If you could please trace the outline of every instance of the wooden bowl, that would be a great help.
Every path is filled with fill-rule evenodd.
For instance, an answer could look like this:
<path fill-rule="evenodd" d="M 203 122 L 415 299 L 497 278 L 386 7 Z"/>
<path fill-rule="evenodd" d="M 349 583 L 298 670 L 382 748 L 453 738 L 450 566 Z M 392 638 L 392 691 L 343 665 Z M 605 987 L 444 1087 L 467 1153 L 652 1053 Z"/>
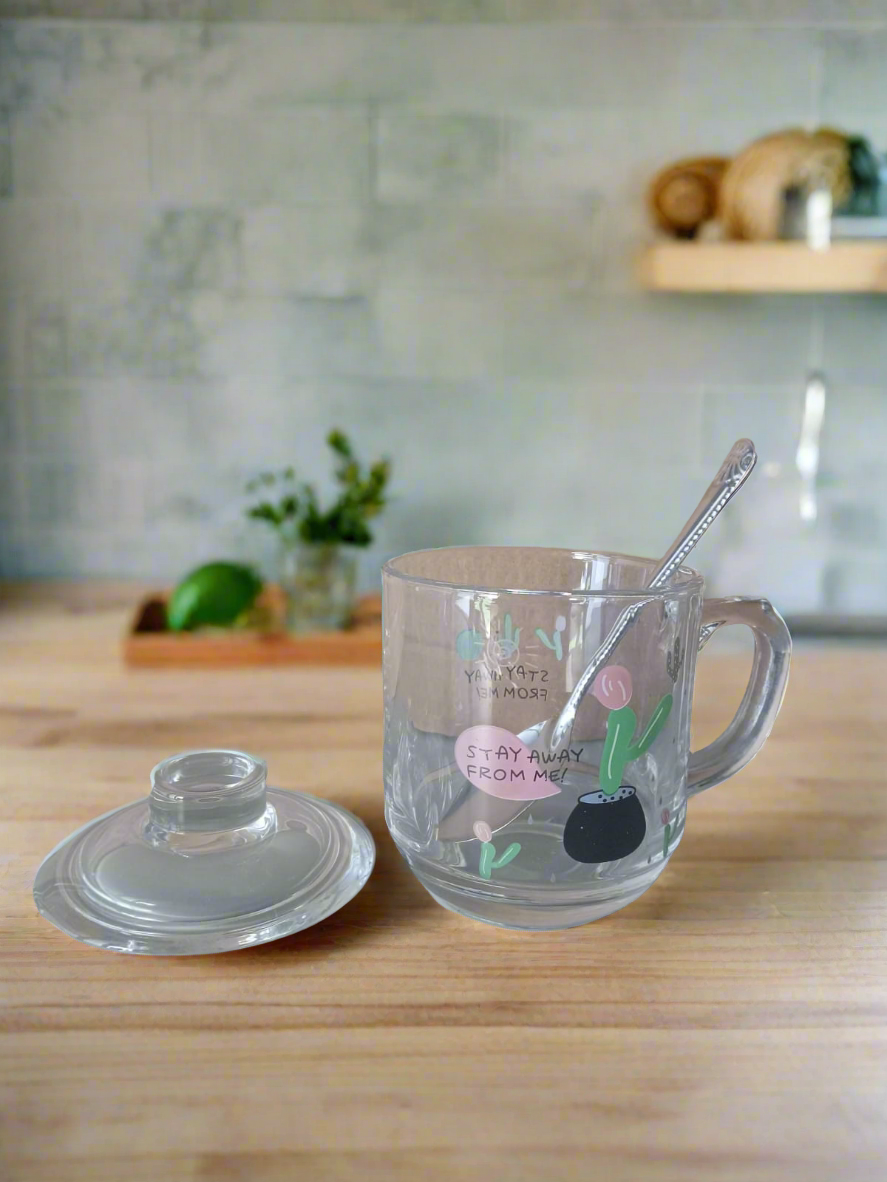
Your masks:
<path fill-rule="evenodd" d="M 730 162 L 726 157 L 699 157 L 680 160 L 662 170 L 653 178 L 648 191 L 648 206 L 656 225 L 670 235 L 681 238 L 692 238 L 701 226 L 715 217 L 718 206 L 718 196 L 721 179 Z"/>

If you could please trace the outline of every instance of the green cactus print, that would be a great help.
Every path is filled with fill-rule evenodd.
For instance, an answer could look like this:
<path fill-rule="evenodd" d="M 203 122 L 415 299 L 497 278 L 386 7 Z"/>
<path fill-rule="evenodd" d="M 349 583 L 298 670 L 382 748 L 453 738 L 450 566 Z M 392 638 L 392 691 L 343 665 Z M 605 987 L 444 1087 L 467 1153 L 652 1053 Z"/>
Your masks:
<path fill-rule="evenodd" d="M 466 629 L 459 632 L 456 637 L 455 646 L 457 654 L 462 660 L 471 661 L 480 657 L 483 651 L 485 640 L 484 634 L 476 629 Z"/>
<path fill-rule="evenodd" d="M 550 639 L 542 628 L 535 628 L 535 635 L 541 640 L 543 644 L 554 652 L 557 660 L 559 661 L 563 659 L 563 651 L 562 634 L 566 627 L 566 619 L 563 615 L 556 618 L 555 628 Z"/>
<path fill-rule="evenodd" d="M 672 708 L 673 699 L 671 694 L 667 694 L 660 700 L 646 728 L 638 740 L 633 741 L 638 719 L 635 712 L 628 706 L 611 711 L 607 723 L 607 733 L 602 754 L 600 770 L 600 788 L 605 795 L 612 796 L 618 791 L 622 783 L 625 766 L 645 753 L 653 743 L 665 724 Z"/>
<path fill-rule="evenodd" d="M 506 613 L 504 619 L 504 638 L 507 642 L 512 643 L 517 647 L 519 644 L 521 628 L 513 628 L 511 613 Z"/>
<path fill-rule="evenodd" d="M 673 684 L 676 683 L 684 662 L 684 655 L 680 635 L 675 640 L 673 647 L 666 655 L 666 667 L 667 673 Z"/>
<path fill-rule="evenodd" d="M 672 827 L 670 823 L 666 823 L 664 827 L 663 853 L 663 857 L 667 857 L 668 855 L 672 832 Z"/>
<path fill-rule="evenodd" d="M 497 860 L 495 846 L 490 842 L 482 842 L 479 863 L 479 875 L 485 879 L 491 879 L 492 870 L 503 867 L 512 861 L 520 851 L 521 845 L 516 842 L 511 843 Z"/>
<path fill-rule="evenodd" d="M 465 661 L 479 660 L 485 654 L 491 662 L 504 662 L 518 659 L 521 627 L 514 627 L 511 613 L 505 613 L 501 635 L 488 638 L 481 630 L 469 628 L 460 631 L 455 638 L 455 648 L 458 656 Z"/>

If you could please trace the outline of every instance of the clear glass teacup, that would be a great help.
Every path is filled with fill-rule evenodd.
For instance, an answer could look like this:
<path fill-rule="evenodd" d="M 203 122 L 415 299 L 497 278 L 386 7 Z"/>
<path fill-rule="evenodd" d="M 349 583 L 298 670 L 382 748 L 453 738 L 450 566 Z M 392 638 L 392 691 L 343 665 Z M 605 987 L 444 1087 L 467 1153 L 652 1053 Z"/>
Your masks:
<path fill-rule="evenodd" d="M 632 902 L 657 879 L 683 837 L 688 798 L 736 773 L 759 751 L 775 721 L 788 680 L 791 640 L 784 621 L 765 599 L 703 599 L 703 577 L 686 566 L 660 591 L 645 590 L 659 562 L 613 554 L 537 548 L 463 547 L 415 552 L 389 561 L 383 571 L 386 820 L 395 842 L 419 880 L 440 904 L 463 915 L 512 928 L 540 930 L 573 926 L 600 918 Z M 723 624 L 745 624 L 756 641 L 752 675 L 737 714 L 721 737 L 698 752 L 690 752 L 690 719 L 697 652 L 713 632 Z M 626 607 L 635 604 L 638 614 L 581 702 L 566 743 L 552 744 L 550 735 L 575 686 Z"/>

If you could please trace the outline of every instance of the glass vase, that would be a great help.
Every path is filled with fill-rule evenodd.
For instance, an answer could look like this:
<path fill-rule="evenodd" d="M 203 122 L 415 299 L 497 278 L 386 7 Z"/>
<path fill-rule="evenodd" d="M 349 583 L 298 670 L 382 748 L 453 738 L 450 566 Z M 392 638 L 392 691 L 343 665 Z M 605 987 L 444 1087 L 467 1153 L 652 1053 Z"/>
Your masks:
<path fill-rule="evenodd" d="M 333 630 L 347 626 L 353 614 L 356 595 L 357 558 L 352 548 L 333 544 L 313 544 L 285 542 L 281 548 L 280 563 L 280 583 L 286 599 L 286 625 L 289 631 L 302 632 Z"/>

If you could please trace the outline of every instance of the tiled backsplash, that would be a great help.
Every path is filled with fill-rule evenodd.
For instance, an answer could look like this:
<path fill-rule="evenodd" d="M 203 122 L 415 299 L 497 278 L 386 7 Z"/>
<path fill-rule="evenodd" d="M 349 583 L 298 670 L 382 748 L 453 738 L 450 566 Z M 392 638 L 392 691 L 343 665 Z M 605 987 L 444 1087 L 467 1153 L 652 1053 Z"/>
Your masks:
<path fill-rule="evenodd" d="M 242 520 L 242 484 L 258 469 L 292 462 L 308 477 L 326 470 L 321 438 L 331 424 L 347 428 L 368 458 L 384 450 L 395 459 L 395 496 L 364 568 L 368 583 L 381 555 L 408 547 L 463 541 L 601 546 L 657 553 L 679 525 L 732 439 L 751 434 L 763 458 L 756 489 L 703 546 L 700 563 L 731 591 L 769 589 L 787 610 L 887 612 L 887 299 L 653 296 L 637 290 L 631 259 L 647 234 L 643 187 L 657 167 L 686 152 L 733 152 L 754 136 L 781 126 L 825 122 L 860 130 L 887 147 L 887 3 L 562 0 L 247 0 L 136 2 L 5 0 L 0 46 L 0 315 L 2 572 L 13 575 L 112 574 L 171 579 L 202 558 L 248 553 L 269 563 L 269 540 Z M 791 474 L 806 375 L 821 366 L 829 383 L 819 523 L 801 527 Z"/>

